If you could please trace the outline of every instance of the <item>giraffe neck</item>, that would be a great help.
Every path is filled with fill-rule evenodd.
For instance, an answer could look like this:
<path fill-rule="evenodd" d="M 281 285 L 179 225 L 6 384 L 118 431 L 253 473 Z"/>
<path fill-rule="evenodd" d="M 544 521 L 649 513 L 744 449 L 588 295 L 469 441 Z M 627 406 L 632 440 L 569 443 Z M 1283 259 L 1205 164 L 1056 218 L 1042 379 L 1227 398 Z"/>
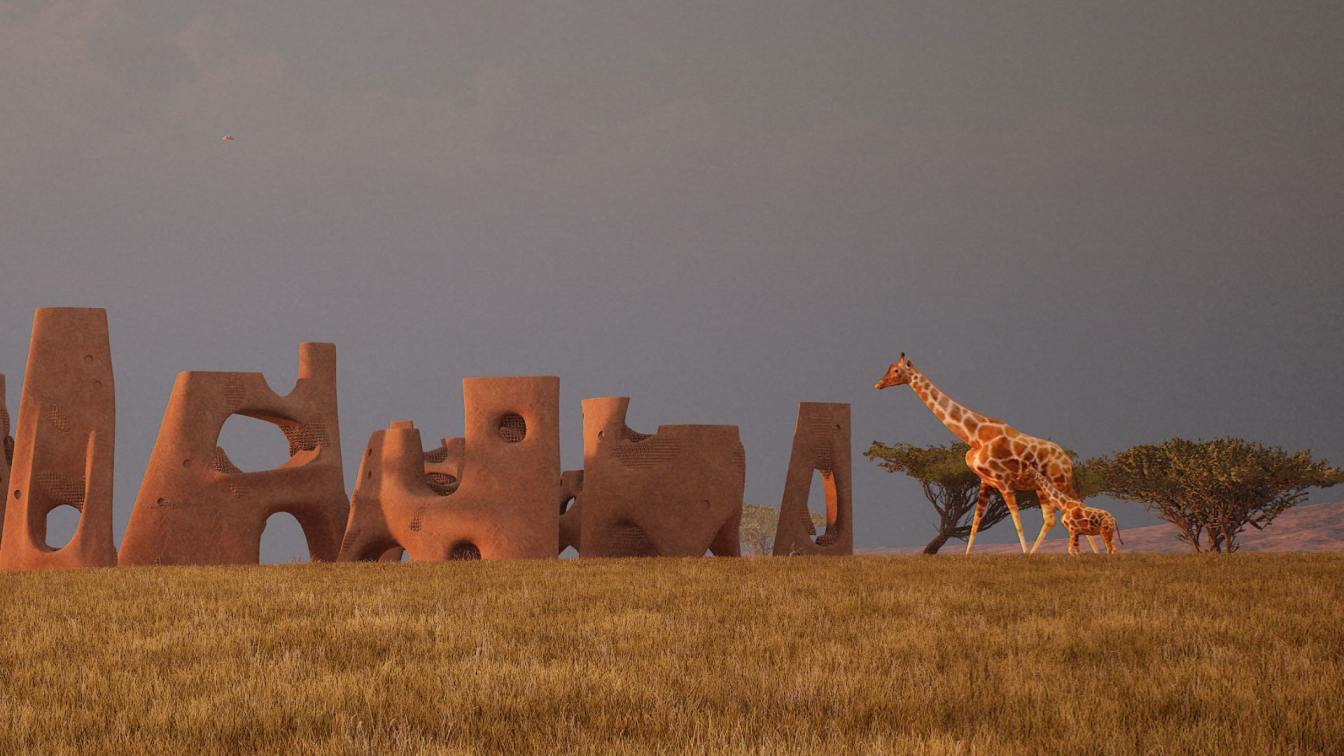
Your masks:
<path fill-rule="evenodd" d="M 939 421 L 945 425 L 951 432 L 964 442 L 970 443 L 973 436 L 964 423 L 966 418 L 973 418 L 981 424 L 986 422 L 987 418 L 959 404 L 942 391 L 921 373 L 913 372 L 909 385 Z"/>
<path fill-rule="evenodd" d="M 1070 508 L 1081 508 L 1081 504 L 1074 502 L 1063 494 L 1048 477 L 1040 476 L 1037 480 L 1037 490 L 1042 496 L 1042 505 L 1052 507 L 1062 512 L 1068 512 Z"/>

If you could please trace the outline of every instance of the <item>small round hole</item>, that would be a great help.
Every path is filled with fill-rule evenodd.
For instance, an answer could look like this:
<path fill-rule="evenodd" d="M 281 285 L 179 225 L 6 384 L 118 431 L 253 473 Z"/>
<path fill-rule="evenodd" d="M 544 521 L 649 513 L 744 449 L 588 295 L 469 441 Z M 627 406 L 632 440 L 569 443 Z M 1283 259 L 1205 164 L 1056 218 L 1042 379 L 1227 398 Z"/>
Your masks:
<path fill-rule="evenodd" d="M 522 441 L 526 436 L 527 431 L 525 419 L 516 413 L 507 413 L 501 417 L 498 428 L 498 434 L 506 443 L 517 443 Z"/>
<path fill-rule="evenodd" d="M 189 468 L 191 465 L 191 460 L 192 459 L 188 458 L 183 460 L 182 464 L 184 468 Z"/>
<path fill-rule="evenodd" d="M 21 491 L 17 489 L 13 491 L 13 495 L 16 500 L 17 499 L 21 498 Z"/>
<path fill-rule="evenodd" d="M 94 363 L 95 359 L 92 354 L 86 354 L 83 359 L 86 364 L 90 364 Z"/>

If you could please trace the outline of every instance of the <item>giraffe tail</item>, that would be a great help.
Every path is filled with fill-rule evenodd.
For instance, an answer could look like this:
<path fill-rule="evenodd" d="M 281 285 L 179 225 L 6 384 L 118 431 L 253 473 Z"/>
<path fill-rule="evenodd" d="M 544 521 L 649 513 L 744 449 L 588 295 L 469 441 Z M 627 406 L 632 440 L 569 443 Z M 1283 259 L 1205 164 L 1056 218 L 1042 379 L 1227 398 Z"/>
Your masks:
<path fill-rule="evenodd" d="M 1121 532 L 1117 524 L 1115 527 L 1115 534 L 1117 539 L 1121 545 L 1126 545 L 1121 535 Z"/>

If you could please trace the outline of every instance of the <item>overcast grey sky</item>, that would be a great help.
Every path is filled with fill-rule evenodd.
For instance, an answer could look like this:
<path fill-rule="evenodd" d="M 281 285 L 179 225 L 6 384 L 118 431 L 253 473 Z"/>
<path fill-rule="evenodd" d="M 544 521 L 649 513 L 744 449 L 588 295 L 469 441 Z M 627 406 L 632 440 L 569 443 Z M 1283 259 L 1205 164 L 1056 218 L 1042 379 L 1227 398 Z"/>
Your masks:
<path fill-rule="evenodd" d="M 886 364 L 902 350 L 958 401 L 1090 455 L 1175 436 L 1242 435 L 1344 461 L 1342 328 L 1344 315 L 1344 5 L 1337 2 L 928 3 L 878 2 L 238 2 L 0 1 L 0 365 L 16 408 L 34 306 L 104 306 L 110 314 L 118 406 L 116 530 L 124 526 L 177 370 L 262 370 L 280 392 L 292 385 L 299 340 L 337 342 L 347 479 L 368 434 L 393 419 L 413 418 L 429 440 L 461 433 L 461 376 L 542 373 L 562 376 L 564 466 L 581 466 L 580 398 L 628 393 L 635 428 L 682 422 L 740 423 L 748 455 L 748 501 L 778 504 L 798 400 L 853 402 L 856 455 L 873 439 L 930 443 L 953 440 L 908 390 L 872 391 Z M 855 460 L 858 546 L 923 544 L 934 523 L 917 487 Z M 259 466 L 284 454 L 279 434 L 225 438 L 233 459 Z M 267 558 L 287 560 L 302 551 L 296 525 L 268 531 Z M 1122 526 L 1151 522 L 1136 504 L 1115 504 Z M 987 540 L 1012 540 L 1006 524 Z"/>

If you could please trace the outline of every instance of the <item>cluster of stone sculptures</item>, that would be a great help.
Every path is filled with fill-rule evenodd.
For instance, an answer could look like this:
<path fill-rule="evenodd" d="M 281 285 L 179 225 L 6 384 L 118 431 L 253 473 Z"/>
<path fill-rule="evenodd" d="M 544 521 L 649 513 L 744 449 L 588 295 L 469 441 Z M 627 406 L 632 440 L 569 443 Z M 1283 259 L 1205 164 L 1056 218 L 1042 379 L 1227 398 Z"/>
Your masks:
<path fill-rule="evenodd" d="M 558 377 L 493 377 L 464 379 L 465 434 L 426 451 L 412 421 L 398 421 L 372 434 L 363 452 L 353 496 L 346 498 L 336 398 L 336 351 L 332 344 L 301 344 L 297 384 L 286 396 L 275 393 L 260 373 L 185 372 L 178 375 L 119 552 L 112 536 L 114 394 L 106 312 L 90 308 L 38 308 L 13 440 L 0 375 L 0 491 L 5 491 L 0 532 L 0 570 L 126 565 L 257 563 L 265 521 L 276 512 L 292 514 L 304 532 L 312 559 L 325 561 L 418 560 L 553 558 L 570 546 L 582 556 L 738 556 L 746 457 L 735 425 L 663 425 L 652 435 L 635 432 L 625 424 L 628 397 L 589 398 L 583 402 L 584 468 L 560 471 Z M 853 553 L 849 404 L 801 403 L 773 551 L 776 555 Z M 236 414 L 275 424 L 288 440 L 290 458 L 277 469 L 243 473 L 218 445 L 220 430 Z M 81 512 L 73 538 L 59 549 L 47 545 L 47 515 L 64 504 Z M 807 497 L 814 472 L 825 484 L 826 526 L 819 536 L 807 512 Z"/>

